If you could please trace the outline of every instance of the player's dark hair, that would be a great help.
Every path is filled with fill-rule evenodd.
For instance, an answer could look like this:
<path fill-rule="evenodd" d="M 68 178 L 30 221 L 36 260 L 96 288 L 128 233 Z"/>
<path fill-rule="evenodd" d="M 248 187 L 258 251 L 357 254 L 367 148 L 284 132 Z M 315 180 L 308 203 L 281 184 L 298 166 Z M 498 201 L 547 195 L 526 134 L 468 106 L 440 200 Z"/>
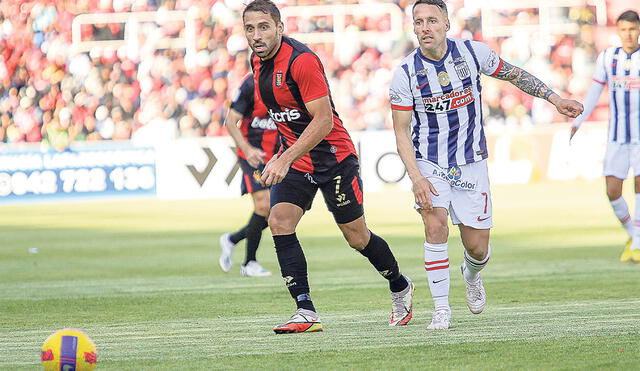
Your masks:
<path fill-rule="evenodd" d="M 621 21 L 626 21 L 634 23 L 640 23 L 640 18 L 639 14 L 635 11 L 631 10 L 628 10 L 624 12 L 617 18 L 616 23 L 620 22 Z"/>
<path fill-rule="evenodd" d="M 443 13 L 446 17 L 448 17 L 448 13 L 446 3 L 442 0 L 417 0 L 413 5 L 412 12 L 414 11 L 416 6 L 422 4 L 429 5 L 433 5 L 439 8 Z"/>
<path fill-rule="evenodd" d="M 245 13 L 250 12 L 262 12 L 270 15 L 275 22 L 277 24 L 281 22 L 281 17 L 280 12 L 278 8 L 272 1 L 268 0 L 254 0 L 247 5 L 244 10 L 242 15 L 244 20 Z"/>

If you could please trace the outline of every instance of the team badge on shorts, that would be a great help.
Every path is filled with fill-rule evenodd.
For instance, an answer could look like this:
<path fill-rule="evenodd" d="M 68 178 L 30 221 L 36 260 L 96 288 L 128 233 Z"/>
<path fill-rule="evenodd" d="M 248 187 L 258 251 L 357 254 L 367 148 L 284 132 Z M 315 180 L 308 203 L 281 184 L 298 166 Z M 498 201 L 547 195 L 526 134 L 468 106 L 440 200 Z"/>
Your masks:
<path fill-rule="evenodd" d="M 253 175 L 253 177 L 256 182 L 260 182 L 261 180 L 261 171 L 259 170 L 255 170 L 252 175 Z"/>
<path fill-rule="evenodd" d="M 446 86 L 450 84 L 450 78 L 447 72 L 443 71 L 442 71 L 438 73 L 438 79 L 439 83 L 443 86 Z"/>
<path fill-rule="evenodd" d="M 283 73 L 281 72 L 277 72 L 275 76 L 275 83 L 276 87 L 278 87 L 282 86 Z"/>

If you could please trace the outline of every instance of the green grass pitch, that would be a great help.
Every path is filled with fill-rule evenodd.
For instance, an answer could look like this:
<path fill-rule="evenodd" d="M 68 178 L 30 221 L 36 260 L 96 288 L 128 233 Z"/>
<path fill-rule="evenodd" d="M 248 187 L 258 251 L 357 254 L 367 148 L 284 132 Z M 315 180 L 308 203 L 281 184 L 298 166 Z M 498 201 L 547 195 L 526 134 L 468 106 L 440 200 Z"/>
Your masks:
<path fill-rule="evenodd" d="M 257 257 L 275 276 L 266 278 L 242 278 L 238 272 L 245 245 L 235 250 L 233 271 L 224 275 L 217 266 L 219 234 L 240 227 L 250 216 L 250 200 L 162 201 L 149 200 L 14 206 L 0 206 L 0 370 L 38 370 L 41 343 L 52 331 L 66 327 L 83 328 L 98 346 L 98 370 L 330 370 L 505 369 L 640 369 L 640 265 L 617 262 L 626 238 L 606 201 L 602 181 L 493 186 L 494 223 L 491 262 L 483 274 L 489 302 L 481 315 L 471 315 L 464 302 L 464 288 L 458 267 L 462 260 L 462 246 L 456 228 L 452 228 L 449 251 L 452 264 L 451 302 L 453 310 L 453 328 L 448 331 L 426 331 L 433 306 L 423 268 L 423 232 L 418 216 L 412 209 L 412 194 L 403 191 L 364 195 L 369 228 L 389 241 L 403 271 L 417 283 L 413 319 L 408 327 L 388 328 L 390 301 L 387 285 L 362 256 L 348 248 L 319 197 L 297 231 L 308 259 L 313 298 L 326 330 L 320 334 L 274 335 L 271 327 L 287 319 L 295 309 L 280 277 L 270 234 L 266 231 Z M 633 203 L 631 189 L 627 189 L 627 199 Z"/>

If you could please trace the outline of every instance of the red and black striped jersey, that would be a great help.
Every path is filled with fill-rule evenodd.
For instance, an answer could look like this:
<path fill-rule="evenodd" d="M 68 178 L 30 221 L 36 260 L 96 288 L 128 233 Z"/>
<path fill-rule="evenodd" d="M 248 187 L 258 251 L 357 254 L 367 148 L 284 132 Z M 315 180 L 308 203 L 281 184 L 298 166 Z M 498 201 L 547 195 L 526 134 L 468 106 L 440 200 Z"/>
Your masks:
<path fill-rule="evenodd" d="M 279 147 L 278 132 L 275 124 L 268 114 L 265 106 L 256 96 L 255 92 L 253 75 L 249 73 L 234 96 L 231 105 L 232 109 L 243 115 L 240 127 L 241 132 L 246 141 L 252 146 L 261 149 L 265 154 L 265 162 L 270 160 Z M 237 152 L 239 158 L 246 159 L 245 155 L 238 147 Z"/>
<path fill-rule="evenodd" d="M 254 54 L 252 58 L 252 66 L 258 99 L 262 100 L 267 108 L 269 115 L 277 125 L 282 145 L 280 151 L 284 151 L 298 139 L 312 119 L 311 115 L 304 104 L 325 96 L 329 96 L 333 113 L 333 127 L 329 134 L 315 147 L 291 165 L 293 169 L 309 173 L 326 171 L 339 163 L 350 155 L 356 155 L 355 147 L 337 112 L 330 94 L 328 83 L 323 66 L 318 56 L 302 43 L 296 40 L 283 36 L 281 45 L 275 56 L 268 60 L 262 60 Z"/>

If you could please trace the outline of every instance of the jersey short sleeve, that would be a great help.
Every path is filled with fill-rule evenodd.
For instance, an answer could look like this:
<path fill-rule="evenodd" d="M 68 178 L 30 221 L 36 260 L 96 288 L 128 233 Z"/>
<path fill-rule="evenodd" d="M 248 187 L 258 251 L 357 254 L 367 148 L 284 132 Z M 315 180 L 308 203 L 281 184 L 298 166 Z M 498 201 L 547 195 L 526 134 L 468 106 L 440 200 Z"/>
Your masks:
<path fill-rule="evenodd" d="M 595 71 L 593 76 L 593 80 L 596 82 L 604 85 L 606 83 L 608 79 L 604 60 L 605 60 L 604 50 L 603 52 L 602 51 L 598 56 L 596 62 L 596 66 Z"/>
<path fill-rule="evenodd" d="M 483 43 L 475 41 L 472 41 L 472 47 L 478 59 L 480 67 L 480 72 L 486 75 L 495 76 L 500 70 L 502 66 L 502 60 L 494 50 L 493 50 L 487 45 Z"/>
<path fill-rule="evenodd" d="M 234 110 L 243 115 L 243 117 L 248 117 L 252 116 L 253 107 L 254 99 L 253 97 L 254 93 L 254 86 L 253 75 L 249 75 L 243 82 L 234 94 L 230 108 Z"/>
<path fill-rule="evenodd" d="M 323 67 L 318 57 L 311 53 L 303 53 L 295 59 L 291 66 L 291 75 L 297 84 L 304 103 L 312 101 L 325 96 L 329 95 L 329 89 L 326 80 Z"/>
<path fill-rule="evenodd" d="M 408 111 L 413 109 L 414 101 L 410 83 L 410 79 L 407 70 L 401 65 L 395 70 L 389 91 L 389 100 L 392 109 Z"/>

